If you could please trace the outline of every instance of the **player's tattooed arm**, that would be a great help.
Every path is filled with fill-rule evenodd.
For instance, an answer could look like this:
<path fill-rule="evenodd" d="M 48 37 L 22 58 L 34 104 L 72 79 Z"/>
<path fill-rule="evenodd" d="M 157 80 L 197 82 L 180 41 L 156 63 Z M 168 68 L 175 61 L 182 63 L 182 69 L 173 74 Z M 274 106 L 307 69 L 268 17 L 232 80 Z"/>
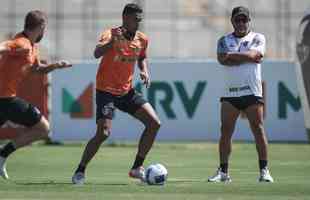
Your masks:
<path fill-rule="evenodd" d="M 111 30 L 111 35 L 103 35 L 103 41 L 99 41 L 101 42 L 97 44 L 94 51 L 94 57 L 97 59 L 105 55 L 107 51 L 113 47 L 113 44 L 118 37 L 121 37 L 126 30 L 124 28 L 120 27 Z M 107 40 L 108 37 L 108 42 L 106 42 Z"/>
<path fill-rule="evenodd" d="M 138 67 L 140 70 L 140 77 L 143 83 L 146 87 L 147 88 L 149 88 L 151 81 L 150 82 L 150 77 L 148 69 L 147 59 L 144 57 L 140 57 L 139 59 L 138 57 L 137 65 L 138 63 Z"/>
<path fill-rule="evenodd" d="M 229 52 L 229 48 L 227 46 L 226 42 L 225 37 L 222 37 L 218 40 L 217 45 L 217 59 L 220 64 L 227 66 L 235 66 L 240 64 L 240 62 L 237 62 L 228 58 L 230 57 L 228 56 Z"/>
<path fill-rule="evenodd" d="M 113 45 L 113 41 L 111 39 L 111 41 L 105 44 L 97 44 L 94 51 L 94 57 L 97 59 L 104 55 Z"/>
<path fill-rule="evenodd" d="M 12 48 L 9 43 L 10 43 L 10 41 L 7 41 L 0 43 L 0 54 L 4 54 L 7 53 L 17 55 L 28 55 L 28 54 L 30 50 L 26 48 L 20 47 L 18 47 Z"/>
<path fill-rule="evenodd" d="M 248 63 L 260 63 L 262 60 L 262 55 L 259 51 L 255 50 L 251 50 L 244 52 L 231 52 L 227 46 L 226 42 L 225 37 L 221 37 L 218 41 L 217 48 L 217 59 L 220 64 L 227 66 L 237 66 L 241 64 Z"/>
<path fill-rule="evenodd" d="M 67 61 L 63 60 L 57 62 L 56 63 L 48 64 L 45 62 L 40 62 L 36 64 L 31 67 L 32 71 L 36 73 L 46 74 L 56 69 L 59 69 L 72 67 L 72 64 Z"/>
<path fill-rule="evenodd" d="M 229 52 L 222 54 L 218 54 L 218 58 L 219 62 L 223 65 L 229 66 L 233 66 L 242 64 L 247 63 L 261 63 L 263 57 L 261 53 L 255 50 L 249 50 L 251 51 L 241 52 Z"/>
<path fill-rule="evenodd" d="M 232 60 L 228 59 L 228 53 L 220 53 L 218 54 L 217 55 L 217 59 L 220 64 L 227 66 L 236 66 L 241 64 L 242 63 Z"/>

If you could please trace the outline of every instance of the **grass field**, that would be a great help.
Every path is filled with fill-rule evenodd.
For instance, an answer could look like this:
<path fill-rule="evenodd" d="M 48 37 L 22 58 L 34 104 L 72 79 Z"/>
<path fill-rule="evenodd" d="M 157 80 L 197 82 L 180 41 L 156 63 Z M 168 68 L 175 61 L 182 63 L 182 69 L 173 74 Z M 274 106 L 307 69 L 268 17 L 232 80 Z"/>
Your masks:
<path fill-rule="evenodd" d="M 36 145 L 19 150 L 8 159 L 7 167 L 10 177 L 9 181 L 0 180 L 0 199 L 43 199 L 47 200 L 52 199 L 75 200 L 98 199 L 113 200 L 117 199 L 136 200 L 144 199 L 157 200 L 181 200 L 188 199 L 192 200 L 209 199 L 221 200 L 225 199 L 234 200 L 270 199 L 274 200 L 283 199 L 310 199 L 310 146 L 306 144 L 270 144 L 270 168 L 276 183 L 257 183 L 257 160 L 254 144 L 234 144 L 230 172 L 233 182 L 229 184 L 206 182 L 207 177 L 215 172 L 217 164 L 217 145 L 212 143 L 158 143 L 150 153 L 146 163 L 159 162 L 163 164 L 168 168 L 169 174 L 168 183 L 164 186 L 149 186 L 141 184 L 137 181 L 129 179 L 127 175 L 136 151 L 135 145 L 125 145 L 113 147 L 104 146 L 91 163 L 87 171 L 87 183 L 82 186 L 71 185 L 71 176 L 80 158 L 85 145 L 69 145 L 57 147 Z"/>

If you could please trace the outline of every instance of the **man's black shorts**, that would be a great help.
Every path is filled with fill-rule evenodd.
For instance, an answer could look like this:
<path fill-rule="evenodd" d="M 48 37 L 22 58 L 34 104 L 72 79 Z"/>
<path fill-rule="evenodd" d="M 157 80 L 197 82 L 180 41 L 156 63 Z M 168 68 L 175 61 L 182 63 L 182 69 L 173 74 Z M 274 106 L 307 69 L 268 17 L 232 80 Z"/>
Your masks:
<path fill-rule="evenodd" d="M 1 126 L 7 121 L 9 121 L 19 125 L 22 125 L 27 127 L 31 127 L 38 123 L 41 119 L 42 115 L 38 109 L 36 107 L 22 99 L 17 97 L 8 97 L 6 98 L 0 98 L 0 126 Z"/>
<path fill-rule="evenodd" d="M 248 108 L 249 106 L 259 104 L 264 104 L 263 98 L 258 96 L 252 95 L 245 95 L 247 96 L 235 97 L 222 97 L 220 100 L 221 102 L 226 101 L 224 102 L 229 102 L 231 104 L 236 108 L 239 110 L 244 110 Z"/>
<path fill-rule="evenodd" d="M 128 93 L 122 96 L 113 95 L 113 94 L 106 92 L 98 90 L 96 90 L 96 120 L 101 119 L 112 119 L 113 117 L 114 112 L 115 108 L 117 108 L 122 111 L 126 112 L 132 115 L 134 115 L 137 110 L 144 104 L 148 102 L 142 97 L 142 95 L 133 89 L 131 89 Z"/>

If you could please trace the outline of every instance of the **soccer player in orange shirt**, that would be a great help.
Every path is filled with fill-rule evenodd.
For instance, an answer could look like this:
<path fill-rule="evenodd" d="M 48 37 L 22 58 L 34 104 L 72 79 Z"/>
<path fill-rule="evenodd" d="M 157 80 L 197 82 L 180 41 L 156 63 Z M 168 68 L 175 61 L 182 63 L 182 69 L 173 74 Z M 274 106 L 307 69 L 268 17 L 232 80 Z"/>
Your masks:
<path fill-rule="evenodd" d="M 38 44 L 43 37 L 47 23 L 47 15 L 41 11 L 35 10 L 28 13 L 25 18 L 24 30 L 16 35 L 13 39 L 0 43 L 0 127 L 3 126 L 15 124 L 20 126 L 20 131 L 17 136 L 0 150 L 0 175 L 5 179 L 9 179 L 6 169 L 6 161 L 9 155 L 18 149 L 35 141 L 47 138 L 50 130 L 48 121 L 46 119 L 35 106 L 18 97 L 16 93 L 18 87 L 29 73 L 38 73 L 45 74 L 57 69 L 70 67 L 71 65 L 66 61 L 62 61 L 52 64 L 41 64 L 39 58 Z"/>
<path fill-rule="evenodd" d="M 83 184 L 85 180 L 85 169 L 90 161 L 96 153 L 102 143 L 108 138 L 111 133 L 112 118 L 115 108 L 128 113 L 140 121 L 145 125 L 145 129 L 140 139 L 138 149 L 135 160 L 131 169 L 128 175 L 133 178 L 144 179 L 144 172 L 143 163 L 147 154 L 151 148 L 157 133 L 160 127 L 160 120 L 152 107 L 147 101 L 142 98 L 141 94 L 137 93 L 133 87 L 132 82 L 135 63 L 137 62 L 140 73 L 140 77 L 147 88 L 150 84 L 150 79 L 146 60 L 147 56 L 146 53 L 148 42 L 147 36 L 138 30 L 139 23 L 142 19 L 142 10 L 138 5 L 130 3 L 125 6 L 123 10 L 122 17 L 123 22 L 122 26 L 106 30 L 101 36 L 98 44 L 95 49 L 94 54 L 95 58 L 102 58 L 97 74 L 96 83 L 96 105 L 97 103 L 96 115 L 97 129 L 96 134 L 88 143 L 85 149 L 80 162 L 72 178 L 73 184 Z"/>

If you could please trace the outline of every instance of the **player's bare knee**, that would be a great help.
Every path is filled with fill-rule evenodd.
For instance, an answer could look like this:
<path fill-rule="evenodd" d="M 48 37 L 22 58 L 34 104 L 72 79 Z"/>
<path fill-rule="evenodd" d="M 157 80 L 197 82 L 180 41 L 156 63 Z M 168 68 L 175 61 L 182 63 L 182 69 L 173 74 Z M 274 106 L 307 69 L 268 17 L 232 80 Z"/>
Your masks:
<path fill-rule="evenodd" d="M 155 131 L 159 130 L 159 129 L 161 125 L 161 124 L 160 120 L 153 119 L 149 121 L 146 125 L 147 128 L 154 130 L 157 130 Z"/>
<path fill-rule="evenodd" d="M 102 135 L 106 138 L 108 138 L 110 135 L 110 129 L 104 128 L 102 131 Z"/>
<path fill-rule="evenodd" d="M 228 136 L 232 134 L 234 130 L 234 125 L 230 124 L 222 124 L 221 127 L 221 132 L 223 136 Z"/>
<path fill-rule="evenodd" d="M 252 126 L 251 127 L 254 134 L 256 134 L 260 135 L 264 134 L 264 128 L 263 123 L 254 123 L 250 125 Z"/>
<path fill-rule="evenodd" d="M 154 119 L 153 124 L 152 126 L 156 129 L 158 130 L 161 126 L 161 121 L 159 120 L 155 120 Z"/>
<path fill-rule="evenodd" d="M 40 137 L 43 139 L 47 138 L 49 137 L 50 129 L 50 125 L 47 120 L 41 120 L 40 122 L 33 127 L 33 130 L 34 128 L 39 135 L 40 133 Z"/>
<path fill-rule="evenodd" d="M 110 135 L 110 129 L 106 128 L 101 128 L 103 129 L 98 129 L 95 137 L 97 137 L 95 138 L 101 142 L 105 141 Z"/>

